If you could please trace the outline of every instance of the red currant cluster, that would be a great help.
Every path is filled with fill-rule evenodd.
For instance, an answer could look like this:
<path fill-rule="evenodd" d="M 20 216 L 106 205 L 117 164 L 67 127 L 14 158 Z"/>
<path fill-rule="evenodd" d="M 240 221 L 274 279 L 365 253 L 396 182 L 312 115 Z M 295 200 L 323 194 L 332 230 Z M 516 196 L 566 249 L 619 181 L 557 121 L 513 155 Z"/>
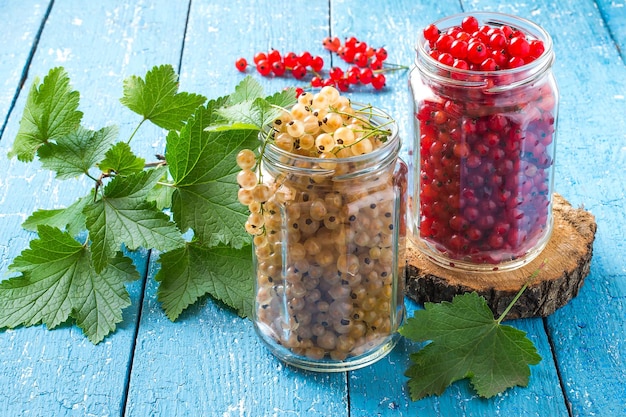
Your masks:
<path fill-rule="evenodd" d="M 324 63 L 322 56 L 313 56 L 309 51 L 304 51 L 299 55 L 293 52 L 289 52 L 283 56 L 277 49 L 272 49 L 266 53 L 264 52 L 259 52 L 254 55 L 253 61 L 257 72 L 263 76 L 268 76 L 272 74 L 276 76 L 283 76 L 289 71 L 294 78 L 299 80 L 305 77 L 309 68 L 316 73 L 322 70 Z M 235 65 L 240 72 L 245 72 L 249 63 L 245 58 L 241 57 L 236 60 Z"/>
<path fill-rule="evenodd" d="M 348 91 L 351 85 L 370 85 L 376 90 L 383 89 L 387 81 L 384 72 L 406 68 L 406 67 L 388 63 L 384 66 L 388 54 L 384 47 L 374 48 L 354 37 L 347 38 L 343 45 L 338 37 L 328 37 L 323 40 L 324 48 L 335 53 L 345 62 L 352 65 L 346 70 L 336 66 L 330 69 L 327 78 L 323 76 L 324 59 L 320 56 L 314 56 L 306 50 L 300 54 L 289 52 L 283 55 L 276 48 L 266 52 L 258 52 L 253 59 L 254 66 L 259 74 L 263 76 L 283 76 L 291 74 L 297 81 L 305 78 L 309 71 L 313 74 L 310 83 L 311 87 L 316 88 L 331 86 L 343 92 Z M 250 64 L 245 58 L 241 57 L 236 60 L 235 65 L 240 72 L 245 72 Z M 302 87 L 298 88 L 298 92 L 303 91 Z"/>
<path fill-rule="evenodd" d="M 464 70 L 481 71 L 496 71 L 502 69 L 516 68 L 529 63 L 541 56 L 545 49 L 543 43 L 536 39 L 527 39 L 525 33 L 505 25 L 498 27 L 493 27 L 486 25 L 480 26 L 478 20 L 472 16 L 465 17 L 460 26 L 454 26 L 442 32 L 435 24 L 428 25 L 423 31 L 424 37 L 429 43 L 431 57 L 445 65 Z"/>
<path fill-rule="evenodd" d="M 342 91 L 347 91 L 350 85 L 362 84 L 364 85 L 371 84 L 374 89 L 379 90 L 385 86 L 386 78 L 383 72 L 383 65 L 388 55 L 386 49 L 382 47 L 376 49 L 370 46 L 354 37 L 349 37 L 342 46 L 339 37 L 328 37 L 323 40 L 324 48 L 335 53 L 345 62 L 352 65 L 345 71 L 338 67 L 334 67 L 330 70 L 328 79 L 323 79 L 319 77 L 314 77 L 311 82 L 313 87 L 332 85 Z"/>

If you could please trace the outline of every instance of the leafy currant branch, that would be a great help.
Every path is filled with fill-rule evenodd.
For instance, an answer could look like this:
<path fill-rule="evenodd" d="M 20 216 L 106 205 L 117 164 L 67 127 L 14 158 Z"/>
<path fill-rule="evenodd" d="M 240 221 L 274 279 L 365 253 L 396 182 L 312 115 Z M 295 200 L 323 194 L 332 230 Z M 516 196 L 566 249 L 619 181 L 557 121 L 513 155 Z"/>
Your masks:
<path fill-rule="evenodd" d="M 124 283 L 140 278 L 127 252 L 142 248 L 159 250 L 161 267 L 155 278 L 159 282 L 158 297 L 168 318 L 175 320 L 182 311 L 205 294 L 209 294 L 237 310 L 242 317 L 251 313 L 252 273 L 250 242 L 242 226 L 247 215 L 236 199 L 235 156 L 240 149 L 255 146 L 261 126 L 275 116 L 271 104 L 287 105 L 294 97 L 292 90 L 264 99 L 260 85 L 250 78 L 243 80 L 231 96 L 209 101 L 201 95 L 179 92 L 177 76 L 170 65 L 151 68 L 144 78 L 133 76 L 124 81 L 121 104 L 143 117 L 127 141 L 118 141 L 118 129 L 113 125 L 94 131 L 80 126 L 83 114 L 79 109 L 79 93 L 71 89 L 69 77 L 63 68 L 52 68 L 42 82 L 35 80 L 28 97 L 18 132 L 9 155 L 25 162 L 39 160 L 43 168 L 55 172 L 57 180 L 67 180 L 85 175 L 94 182 L 93 190 L 64 209 L 42 209 L 36 211 L 23 222 L 24 228 L 38 234 L 8 268 L 19 275 L 0 283 L 0 329 L 44 323 L 51 330 L 71 317 L 94 344 L 114 330 L 130 300 Z M 167 131 L 165 156 L 150 164 L 132 152 L 130 143 L 147 120 Z M 182 236 L 191 230 L 191 240 Z"/>

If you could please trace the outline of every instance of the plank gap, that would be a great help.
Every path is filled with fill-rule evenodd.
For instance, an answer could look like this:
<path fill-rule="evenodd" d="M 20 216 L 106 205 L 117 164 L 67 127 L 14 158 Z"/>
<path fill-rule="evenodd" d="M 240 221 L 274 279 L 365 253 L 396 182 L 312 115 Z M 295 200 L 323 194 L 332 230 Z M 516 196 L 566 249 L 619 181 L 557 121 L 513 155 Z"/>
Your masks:
<path fill-rule="evenodd" d="M 2 140 L 3 134 L 12 113 L 17 102 L 17 100 L 21 92 L 28 77 L 29 69 L 33 58 L 37 50 L 41 36 L 54 4 L 54 0 L 50 0 L 50 1 L 34 38 L 29 52 L 17 87 L 8 109 L 5 119 L 0 128 L 0 141 Z"/>
<path fill-rule="evenodd" d="M 121 417 L 125 417 L 129 396 L 130 382 L 135 356 L 138 335 L 141 323 L 144 299 L 147 286 L 149 272 L 150 260 L 153 255 L 153 251 L 149 249 L 145 267 L 142 273 L 143 280 L 141 290 L 139 295 L 138 304 L 137 316 L 131 344 L 130 349 L 130 355 L 125 377 L 124 386 L 121 401 Z"/>
<path fill-rule="evenodd" d="M 193 0 L 189 0 L 188 5 L 185 22 L 181 45 L 179 60 L 178 64 L 177 73 L 180 76 L 182 68 L 182 62 L 184 53 L 185 45 L 186 35 L 188 28 L 189 20 L 191 11 L 192 3 Z"/>
<path fill-rule="evenodd" d="M 542 321 L 545 332 L 547 336 L 548 343 L 550 347 L 550 351 L 559 383 L 563 396 L 563 400 L 569 417 L 574 417 L 572 406 L 571 402 L 569 401 L 563 378 L 561 372 L 558 360 L 556 356 L 556 349 L 547 321 L 547 317 L 543 317 Z"/>
<path fill-rule="evenodd" d="M 603 23 L 613 44 L 617 51 L 619 56 L 622 61 L 622 63 L 626 64 L 626 54 L 625 56 L 626 51 L 622 51 L 620 46 L 619 39 L 614 32 L 611 23 L 608 21 L 606 11 L 601 3 L 600 5 L 597 0 L 593 0 L 595 5 L 597 10 L 598 10 Z"/>

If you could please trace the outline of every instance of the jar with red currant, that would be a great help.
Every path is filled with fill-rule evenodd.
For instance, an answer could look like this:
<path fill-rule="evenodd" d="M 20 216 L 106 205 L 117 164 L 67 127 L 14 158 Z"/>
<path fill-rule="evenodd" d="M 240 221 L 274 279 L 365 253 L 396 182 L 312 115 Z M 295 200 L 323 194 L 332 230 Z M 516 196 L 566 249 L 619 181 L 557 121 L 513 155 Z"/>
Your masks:
<path fill-rule="evenodd" d="M 411 236 L 417 247 L 436 264 L 447 268 L 474 271 L 514 269 L 534 259 L 546 245 L 552 230 L 552 199 L 558 99 L 558 92 L 552 69 L 554 58 L 551 38 L 544 29 L 525 19 L 504 14 L 486 12 L 450 16 L 427 26 L 419 37 L 415 64 L 411 71 L 409 83 L 413 101 L 414 141 L 410 198 Z"/>
<path fill-rule="evenodd" d="M 251 197 L 249 205 L 251 212 L 246 228 L 253 236 L 255 271 L 255 325 L 257 332 L 273 354 L 289 364 L 313 371 L 343 371 L 363 367 L 381 358 L 393 348 L 398 338 L 397 330 L 404 317 L 403 291 L 405 271 L 406 208 L 408 168 L 398 157 L 400 140 L 395 122 L 384 113 L 370 106 L 356 106 L 331 87 L 325 87 L 319 93 L 302 93 L 293 109 L 285 110 L 264 135 L 257 185 L 250 182 L 251 195 L 255 196 L 257 187 L 264 190 L 258 198 Z"/>

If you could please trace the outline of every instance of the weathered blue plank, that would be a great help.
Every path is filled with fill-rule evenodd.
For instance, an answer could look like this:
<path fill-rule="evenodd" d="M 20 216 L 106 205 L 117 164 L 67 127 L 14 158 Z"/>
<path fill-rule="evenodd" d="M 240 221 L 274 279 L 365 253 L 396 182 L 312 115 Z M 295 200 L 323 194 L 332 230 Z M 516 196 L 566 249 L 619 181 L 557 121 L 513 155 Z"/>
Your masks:
<path fill-rule="evenodd" d="M 0 143 L 0 227 L 5 238 L 0 249 L 0 266 L 2 279 L 6 278 L 7 267 L 34 235 L 21 230 L 20 224 L 34 209 L 66 206 L 79 196 L 86 194 L 92 184 L 85 179 L 56 182 L 50 173 L 39 170 L 38 164 L 26 165 L 6 157 L 8 149 L 15 137 L 27 93 L 35 76 L 43 77 L 51 67 L 63 65 L 71 76 L 74 88 L 81 92 L 81 109 L 85 114 L 84 121 L 87 126 L 98 128 L 108 124 L 121 123 L 121 134 L 127 138 L 139 119 L 119 103 L 124 78 L 133 74 L 142 74 L 153 65 L 159 63 L 178 64 L 188 5 L 179 2 L 159 1 L 138 1 L 128 5 L 126 1 L 87 2 L 67 0 L 55 2 L 29 69 L 29 75 Z M 85 338 L 77 327 L 66 325 L 49 333 L 43 326 L 0 332 L 0 409 L 5 416 L 70 416 L 83 415 L 116 416 L 123 412 L 128 367 L 132 356 L 143 281 L 128 285 L 133 306 L 127 309 L 116 333 L 95 346 Z M 136 152 L 149 158 L 164 147 L 163 132 L 157 129 L 141 130 L 132 145 Z M 139 251 L 134 258 L 144 276 L 147 269 L 147 254 Z M 11 6 L 15 11 L 4 20 L 17 22 L 25 14 Z"/>
<path fill-rule="evenodd" d="M 409 354 L 417 350 L 417 346 L 405 340 L 386 358 L 371 367 L 352 372 L 349 379 L 352 416 L 388 415 L 397 416 L 445 416 L 449 415 L 470 416 L 494 415 L 565 416 L 567 412 L 548 340 L 542 320 L 519 320 L 510 324 L 527 332 L 544 358 L 540 365 L 532 367 L 529 388 L 515 388 L 489 400 L 480 399 L 471 391 L 467 382 L 456 383 L 441 396 L 428 398 L 412 403 L 408 396 L 407 379 L 402 373 L 410 366 Z M 389 4 L 370 4 L 365 9 L 359 1 L 343 1 L 334 3 L 332 28 L 340 37 L 355 36 L 375 46 L 385 45 L 389 53 L 388 62 L 411 65 L 414 59 L 414 47 L 418 32 L 429 23 L 445 16 L 463 11 L 458 1 L 408 2 Z M 405 144 L 405 150 L 411 147 L 410 124 L 410 100 L 405 77 L 389 75 L 387 89 L 381 94 L 364 95 L 368 101 L 387 109 L 398 120 Z M 404 158 L 410 157 L 405 153 Z"/>
<path fill-rule="evenodd" d="M 503 4 L 498 2 L 474 1 L 472 7 L 514 13 L 529 17 L 547 29 L 553 37 L 557 59 L 554 67 L 561 94 L 555 182 L 555 190 L 562 194 L 575 206 L 583 206 L 596 216 L 598 226 L 591 271 L 578 297 L 547 319 L 556 359 L 573 415 L 625 415 L 626 410 L 624 403 L 626 375 L 624 360 L 626 356 L 626 324 L 624 320 L 626 276 L 624 265 L 624 236 L 626 232 L 626 187 L 623 180 L 626 176 L 626 68 L 594 2 L 565 1 L 561 2 L 537 1 Z"/>
<path fill-rule="evenodd" d="M 169 322 L 157 303 L 155 285 L 151 279 L 145 299 L 130 385 L 127 415 L 137 416 L 158 415 L 208 415 L 231 416 L 239 415 L 262 416 L 347 416 L 347 387 L 344 374 L 313 374 L 285 367 L 263 347 L 253 330 L 251 322 L 239 318 L 208 299 L 194 307 L 175 323 Z M 192 4 L 181 70 L 181 88 L 215 98 L 232 92 L 235 86 L 244 76 L 235 70 L 234 61 L 242 55 L 251 63 L 254 53 L 272 48 L 299 53 L 307 49 L 313 54 L 324 54 L 321 41 L 328 33 L 328 7 L 326 3 L 307 0 L 250 2 L 246 1 L 219 2 L 194 0 Z M 295 84 L 293 78 L 266 79 L 258 78 L 270 93 Z M 151 278 L 157 270 L 151 269 Z"/>
<path fill-rule="evenodd" d="M 596 0 L 597 5 L 613 39 L 615 42 L 623 60 L 626 61 L 626 1 L 622 0 Z"/>
<path fill-rule="evenodd" d="M 9 1 L 0 3 L 0 15 L 2 19 L 2 25 L 0 25 L 0 72 L 3 76 L 0 82 L 0 138 L 9 112 L 20 87 L 20 83 L 25 75 L 31 52 L 38 39 L 38 34 L 48 11 L 50 0 L 27 0 L 25 1 Z"/>

